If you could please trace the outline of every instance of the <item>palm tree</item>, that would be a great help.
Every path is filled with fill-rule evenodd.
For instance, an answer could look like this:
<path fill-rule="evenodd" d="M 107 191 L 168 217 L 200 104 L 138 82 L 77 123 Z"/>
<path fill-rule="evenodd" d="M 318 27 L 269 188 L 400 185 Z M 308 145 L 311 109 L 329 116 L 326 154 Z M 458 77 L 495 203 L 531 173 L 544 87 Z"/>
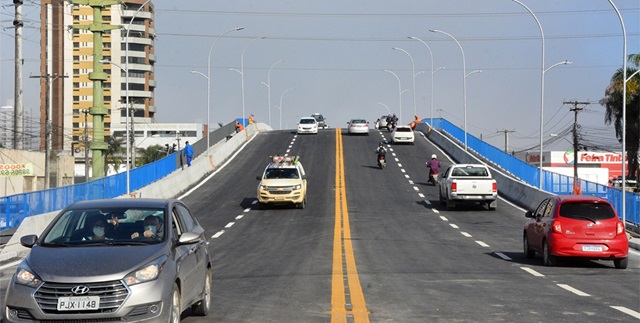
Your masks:
<path fill-rule="evenodd" d="M 627 82 L 626 93 L 626 148 L 629 168 L 629 175 L 633 175 L 638 168 L 638 154 L 640 143 L 640 73 L 636 75 Z M 611 78 L 611 82 L 605 91 L 605 97 L 600 100 L 600 104 L 606 108 L 605 115 L 605 124 L 609 125 L 613 123 L 618 140 L 622 142 L 622 124 L 623 118 L 622 114 L 623 88 L 623 69 L 619 68 Z M 633 63 L 636 67 L 627 67 L 627 78 L 637 72 L 637 68 L 640 67 L 640 54 L 631 54 L 628 58 L 629 62 Z"/>
<path fill-rule="evenodd" d="M 124 142 L 124 138 L 120 138 L 112 136 L 108 137 L 106 141 L 107 145 L 107 150 L 105 150 L 104 155 L 105 160 L 104 169 L 106 175 L 108 171 L 108 166 L 110 163 L 114 165 L 114 168 L 117 173 L 121 163 L 123 162 L 122 156 L 126 151 L 122 145 Z"/>
<path fill-rule="evenodd" d="M 144 166 L 145 163 L 146 164 L 159 160 L 166 156 L 166 148 L 159 145 L 153 145 L 146 148 L 144 148 L 140 149 L 141 156 L 140 160 Z"/>

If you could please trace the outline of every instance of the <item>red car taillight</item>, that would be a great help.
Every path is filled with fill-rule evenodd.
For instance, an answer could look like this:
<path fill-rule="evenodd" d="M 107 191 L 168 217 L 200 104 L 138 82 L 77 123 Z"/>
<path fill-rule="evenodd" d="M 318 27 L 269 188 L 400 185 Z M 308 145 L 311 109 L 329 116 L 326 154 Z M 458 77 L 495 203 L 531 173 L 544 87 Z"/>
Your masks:
<path fill-rule="evenodd" d="M 497 183 L 494 182 L 492 185 L 492 192 L 495 192 L 493 193 L 497 192 Z"/>
<path fill-rule="evenodd" d="M 451 192 L 457 192 L 457 183 L 455 182 L 454 181 L 451 185 Z"/>
<path fill-rule="evenodd" d="M 619 235 L 626 234 L 625 228 L 623 223 L 619 221 L 616 226 L 616 235 Z"/>
<path fill-rule="evenodd" d="M 560 221 L 555 220 L 555 221 L 552 222 L 552 229 L 554 233 L 562 233 L 562 227 Z"/>

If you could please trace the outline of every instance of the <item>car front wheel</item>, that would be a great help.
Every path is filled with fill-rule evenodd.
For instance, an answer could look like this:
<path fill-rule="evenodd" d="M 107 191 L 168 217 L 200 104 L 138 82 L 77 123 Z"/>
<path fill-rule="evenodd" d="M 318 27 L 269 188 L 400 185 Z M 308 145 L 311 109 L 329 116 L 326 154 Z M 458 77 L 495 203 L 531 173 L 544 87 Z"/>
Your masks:
<path fill-rule="evenodd" d="M 171 301 L 171 311 L 169 317 L 169 323 L 179 323 L 180 321 L 181 312 L 180 297 L 180 291 L 177 284 L 175 282 L 174 284 Z"/>
<path fill-rule="evenodd" d="M 211 292 L 212 284 L 211 279 L 212 274 L 211 269 L 208 269 L 206 275 L 204 283 L 204 287 L 203 291 L 202 300 L 198 303 L 192 306 L 192 309 L 195 315 L 200 316 L 206 316 L 209 314 L 211 305 Z"/>

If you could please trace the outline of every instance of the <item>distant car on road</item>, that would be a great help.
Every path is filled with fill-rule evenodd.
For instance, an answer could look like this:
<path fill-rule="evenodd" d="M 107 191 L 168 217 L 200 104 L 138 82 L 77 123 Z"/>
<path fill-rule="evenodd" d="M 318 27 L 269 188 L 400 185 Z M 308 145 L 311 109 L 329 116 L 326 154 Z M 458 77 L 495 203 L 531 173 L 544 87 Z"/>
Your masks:
<path fill-rule="evenodd" d="M 611 204 L 606 200 L 598 197 L 582 195 L 561 195 L 547 198 L 542 201 L 535 210 L 526 212 L 525 216 L 529 219 L 524 227 L 523 238 L 523 249 L 527 258 L 533 258 L 536 253 L 541 253 L 544 265 L 551 266 L 556 264 L 558 257 L 576 257 L 590 259 L 613 260 L 615 268 L 624 269 L 628 266 L 628 253 L 629 243 L 624 224 L 619 218 Z"/>
<path fill-rule="evenodd" d="M 391 135 L 391 140 L 394 144 L 401 143 L 405 143 L 414 144 L 414 142 L 415 138 L 414 133 L 410 126 L 406 125 L 398 125 L 400 126 L 396 126 Z"/>
<path fill-rule="evenodd" d="M 387 115 L 383 115 L 376 121 L 375 128 L 378 129 L 386 129 L 387 125 Z"/>
<path fill-rule="evenodd" d="M 348 134 L 362 134 L 369 135 L 369 122 L 368 122 L 364 119 L 351 119 L 348 123 L 347 121 L 348 127 Z"/>
<path fill-rule="evenodd" d="M 318 132 L 318 124 L 315 118 L 313 117 L 304 117 L 299 120 L 299 121 L 297 125 L 297 133 L 300 134 L 317 134 Z"/>
<path fill-rule="evenodd" d="M 107 199 L 76 202 L 60 212 L 40 235 L 25 235 L 20 240 L 22 245 L 32 250 L 17 268 L 7 288 L 3 312 L 4 322 L 23 322 L 27 321 L 62 322 L 151 321 L 179 322 L 182 311 L 190 307 L 195 315 L 207 315 L 211 309 L 212 265 L 208 252 L 205 232 L 184 203 L 174 199 Z"/>
<path fill-rule="evenodd" d="M 320 129 L 324 129 L 329 128 L 327 124 L 326 125 L 326 120 L 321 113 L 315 113 L 310 116 L 314 118 L 315 118 L 318 124 L 318 128 Z"/>

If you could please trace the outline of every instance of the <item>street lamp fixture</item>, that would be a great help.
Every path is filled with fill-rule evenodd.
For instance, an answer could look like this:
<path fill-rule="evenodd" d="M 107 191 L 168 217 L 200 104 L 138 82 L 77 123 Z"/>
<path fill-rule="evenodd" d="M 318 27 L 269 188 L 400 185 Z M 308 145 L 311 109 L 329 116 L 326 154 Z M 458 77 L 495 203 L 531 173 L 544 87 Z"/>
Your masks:
<path fill-rule="evenodd" d="M 386 104 L 379 102 L 378 103 L 378 104 L 384 106 L 386 109 L 389 115 L 391 114 L 391 112 L 389 108 Z"/>
<path fill-rule="evenodd" d="M 398 84 L 399 102 L 399 122 L 402 122 L 402 94 L 403 92 L 401 88 L 401 83 L 399 78 L 397 74 L 392 71 L 388 70 L 383 70 L 393 75 L 397 80 Z"/>
<path fill-rule="evenodd" d="M 463 124 L 464 132 L 464 147 L 466 152 L 468 148 L 467 145 L 467 120 L 466 87 L 466 61 L 464 51 L 461 45 L 455 37 L 448 33 L 440 30 L 431 29 L 430 32 L 441 33 L 446 35 L 456 42 L 461 51 L 462 55 L 463 67 L 463 91 L 464 113 L 464 126 Z"/>
<path fill-rule="evenodd" d="M 412 65 L 412 70 L 413 90 L 413 96 L 414 114 L 414 118 L 417 114 L 416 101 L 416 88 L 415 83 L 416 79 L 415 66 L 414 60 L 409 52 L 401 48 L 395 47 L 391 49 L 401 51 L 408 55 L 411 61 Z"/>
<path fill-rule="evenodd" d="M 258 40 L 264 39 L 267 37 L 262 36 L 257 38 L 256 38 L 247 43 L 243 49 L 241 56 L 241 68 L 240 72 L 241 76 L 241 80 L 242 102 L 242 123 L 244 127 L 245 113 L 245 100 L 244 79 L 244 55 L 246 50 L 249 46 L 252 43 Z"/>
<path fill-rule="evenodd" d="M 273 63 L 269 70 L 268 75 L 267 83 L 261 82 L 260 83 L 266 86 L 268 90 L 268 118 L 269 126 L 272 126 L 271 121 L 271 94 L 270 79 L 270 75 L 272 70 L 277 64 L 285 62 L 285 60 L 280 60 L 274 63 Z"/>

